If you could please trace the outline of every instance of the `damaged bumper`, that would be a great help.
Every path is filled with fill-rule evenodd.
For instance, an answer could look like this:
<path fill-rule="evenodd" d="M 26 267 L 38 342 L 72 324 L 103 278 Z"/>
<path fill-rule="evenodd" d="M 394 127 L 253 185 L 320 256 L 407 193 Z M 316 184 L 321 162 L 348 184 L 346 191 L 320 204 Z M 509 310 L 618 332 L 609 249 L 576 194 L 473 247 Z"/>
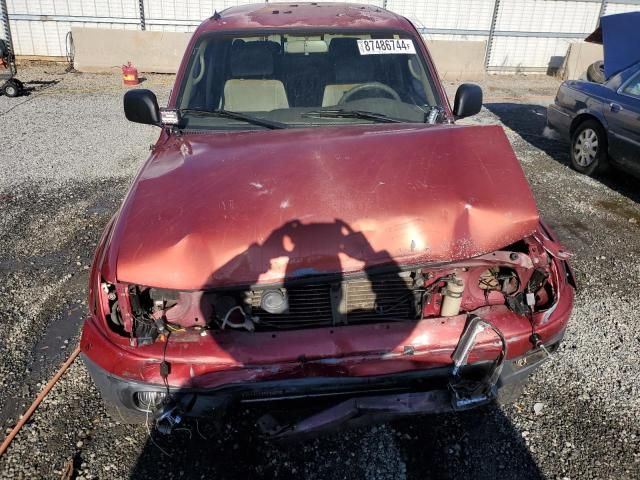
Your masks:
<path fill-rule="evenodd" d="M 239 383 L 213 388 L 180 388 L 146 384 L 125 379 L 109 373 L 83 354 L 84 362 L 107 404 L 116 407 L 115 416 L 125 422 L 143 422 L 155 417 L 157 429 L 168 433 L 174 423 L 179 423 L 182 416 L 207 417 L 219 418 L 231 406 L 241 404 L 268 404 L 272 406 L 289 401 L 304 400 L 332 400 L 333 406 L 296 421 L 280 421 L 270 414 L 261 417 L 257 424 L 265 436 L 275 439 L 282 439 L 296 435 L 313 434 L 330 431 L 336 427 L 357 426 L 411 415 L 444 413 L 469 409 L 487 404 L 495 400 L 512 401 L 532 371 L 538 368 L 558 347 L 564 334 L 564 329 L 542 347 L 514 359 L 506 360 L 502 349 L 495 361 L 466 362 L 476 336 L 486 327 L 478 317 L 470 320 L 453 356 L 454 365 L 385 375 L 358 377 L 318 377 Z M 144 398 L 148 402 L 151 397 L 156 403 L 145 409 Z"/>

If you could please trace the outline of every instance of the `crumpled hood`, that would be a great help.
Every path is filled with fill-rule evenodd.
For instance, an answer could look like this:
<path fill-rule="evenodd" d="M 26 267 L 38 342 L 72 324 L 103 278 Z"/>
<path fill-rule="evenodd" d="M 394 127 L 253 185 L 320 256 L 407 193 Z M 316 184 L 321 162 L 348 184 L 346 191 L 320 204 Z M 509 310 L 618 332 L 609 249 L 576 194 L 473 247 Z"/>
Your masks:
<path fill-rule="evenodd" d="M 115 271 L 119 281 L 166 288 L 189 289 L 276 282 L 309 275 L 355 272 L 389 264 L 400 266 L 468 258 L 496 250 L 531 234 L 538 226 L 538 211 L 523 172 L 502 129 L 496 126 L 373 125 L 187 135 L 172 138 L 156 149 L 137 177 L 120 211 L 109 246 L 110 271 Z"/>

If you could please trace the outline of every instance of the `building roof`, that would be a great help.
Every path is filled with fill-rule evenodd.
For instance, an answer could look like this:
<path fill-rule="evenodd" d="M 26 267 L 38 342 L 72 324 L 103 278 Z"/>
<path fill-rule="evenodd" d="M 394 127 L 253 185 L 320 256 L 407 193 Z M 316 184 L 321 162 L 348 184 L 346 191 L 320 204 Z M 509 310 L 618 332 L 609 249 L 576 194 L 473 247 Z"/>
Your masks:
<path fill-rule="evenodd" d="M 219 17 L 212 17 L 204 22 L 200 27 L 200 31 L 272 28 L 317 28 L 326 27 L 395 29 L 406 30 L 411 29 L 411 24 L 404 18 L 383 8 L 370 5 L 347 3 L 331 3 L 327 2 L 311 3 L 291 3 L 265 3 L 246 5 L 230 8 L 220 12 Z"/>

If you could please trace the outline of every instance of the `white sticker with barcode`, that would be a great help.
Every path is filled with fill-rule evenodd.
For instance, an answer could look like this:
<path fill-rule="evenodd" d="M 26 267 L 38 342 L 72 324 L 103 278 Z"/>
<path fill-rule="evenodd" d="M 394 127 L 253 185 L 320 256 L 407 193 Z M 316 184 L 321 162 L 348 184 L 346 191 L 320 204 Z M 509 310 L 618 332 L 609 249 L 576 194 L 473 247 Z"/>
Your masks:
<path fill-rule="evenodd" d="M 365 40 L 357 40 L 359 50 L 361 55 L 399 54 L 416 54 L 415 45 L 411 39 L 369 39 Z"/>

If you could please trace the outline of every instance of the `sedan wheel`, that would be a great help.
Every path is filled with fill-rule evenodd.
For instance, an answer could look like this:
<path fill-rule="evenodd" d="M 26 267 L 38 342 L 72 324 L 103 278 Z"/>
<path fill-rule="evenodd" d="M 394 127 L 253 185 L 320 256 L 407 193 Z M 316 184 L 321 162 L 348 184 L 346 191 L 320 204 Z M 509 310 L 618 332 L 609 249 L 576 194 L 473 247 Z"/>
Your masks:
<path fill-rule="evenodd" d="M 598 149 L 598 137 L 595 131 L 590 128 L 586 128 L 579 133 L 573 146 L 577 164 L 578 163 L 581 167 L 588 167 L 596 160 Z"/>
<path fill-rule="evenodd" d="M 605 170 L 607 162 L 607 140 L 605 131 L 597 121 L 593 120 L 587 120 L 577 127 L 572 137 L 571 154 L 571 163 L 573 168 L 578 171 L 587 175 L 591 175 L 597 173 L 601 173 Z"/>

